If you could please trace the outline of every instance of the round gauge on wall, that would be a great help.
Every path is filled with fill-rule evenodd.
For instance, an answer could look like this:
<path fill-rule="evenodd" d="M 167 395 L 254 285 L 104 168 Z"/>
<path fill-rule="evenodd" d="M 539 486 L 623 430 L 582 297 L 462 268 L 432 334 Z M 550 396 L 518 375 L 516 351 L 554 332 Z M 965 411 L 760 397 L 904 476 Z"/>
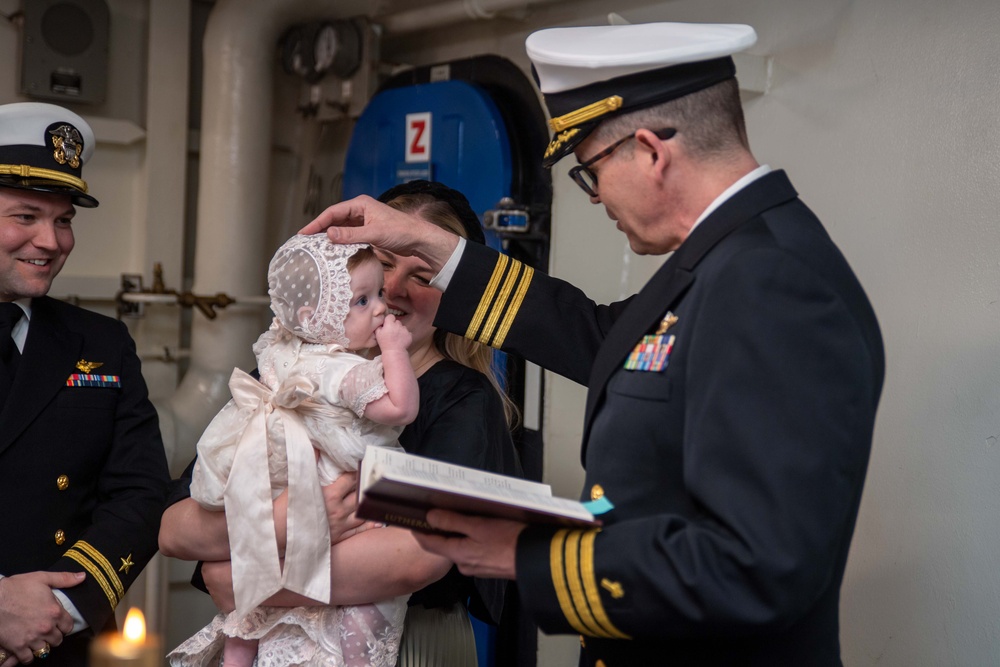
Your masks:
<path fill-rule="evenodd" d="M 334 63 L 340 47 L 340 41 L 337 30 L 334 25 L 327 23 L 321 26 L 317 32 L 314 44 L 314 56 L 315 70 L 318 74 L 322 75 L 332 67 Z"/>
<path fill-rule="evenodd" d="M 280 40 L 281 57 L 283 66 L 287 73 L 297 75 L 312 83 L 319 81 L 327 72 L 331 72 L 340 79 L 348 78 L 357 70 L 361 60 L 361 33 L 353 21 L 333 21 L 331 22 L 314 22 L 293 26 L 287 30 Z"/>

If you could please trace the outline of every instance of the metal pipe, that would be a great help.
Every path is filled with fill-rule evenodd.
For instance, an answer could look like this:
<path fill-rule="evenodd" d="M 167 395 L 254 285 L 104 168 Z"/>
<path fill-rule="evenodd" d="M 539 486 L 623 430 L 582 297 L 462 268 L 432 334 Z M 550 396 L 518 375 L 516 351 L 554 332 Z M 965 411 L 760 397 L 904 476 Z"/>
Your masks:
<path fill-rule="evenodd" d="M 378 22 L 383 26 L 387 33 L 402 34 L 415 32 L 426 29 L 448 26 L 471 20 L 487 20 L 495 18 L 498 13 L 516 10 L 526 10 L 530 7 L 559 2 L 564 0 L 533 0 L 529 2 L 525 0 L 452 0 L 376 18 Z"/>
<path fill-rule="evenodd" d="M 363 14 L 375 9 L 365 0 L 342 0 L 336 3 L 318 3 L 314 0 L 219 0 L 212 9 L 204 39 L 204 75 L 194 284 L 191 292 L 221 291 L 233 295 L 262 288 L 267 257 L 264 248 L 271 145 L 274 47 L 280 34 L 289 26 L 321 14 L 330 19 Z M 182 382 L 167 404 L 158 406 L 165 445 L 173 473 L 179 472 L 194 454 L 195 443 L 207 424 L 229 397 L 228 379 L 234 367 L 253 367 L 251 347 L 261 330 L 261 314 L 250 309 L 222 310 L 214 321 L 195 317 L 192 323 L 191 364 Z"/>
<path fill-rule="evenodd" d="M 124 301 L 133 303 L 178 305 L 181 295 L 173 293 L 123 292 L 119 298 Z M 232 301 L 228 304 L 232 307 L 243 305 L 257 307 L 270 305 L 270 298 L 264 294 L 257 296 L 231 297 Z M 102 301 L 115 301 L 114 298 L 102 299 Z"/>

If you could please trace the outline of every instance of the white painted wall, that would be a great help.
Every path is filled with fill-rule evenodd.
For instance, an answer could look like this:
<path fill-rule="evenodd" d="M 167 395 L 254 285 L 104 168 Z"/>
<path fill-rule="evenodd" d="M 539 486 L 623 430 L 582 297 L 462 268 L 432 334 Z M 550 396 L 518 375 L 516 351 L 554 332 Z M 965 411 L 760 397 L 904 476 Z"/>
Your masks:
<path fill-rule="evenodd" d="M 761 37 L 752 52 L 773 57 L 774 73 L 769 93 L 745 100 L 751 141 L 759 160 L 788 170 L 804 200 L 818 213 L 866 286 L 883 328 L 889 364 L 867 484 L 842 597 L 842 648 L 846 665 L 988 665 L 1000 660 L 1000 338 L 1000 229 L 995 212 L 1000 206 L 1000 146 L 999 4 L 994 0 L 693 0 L 599 2 L 594 0 L 547 6 L 522 18 L 467 25 L 385 41 L 384 56 L 401 63 L 423 64 L 484 53 L 498 53 L 525 67 L 523 36 L 544 26 L 599 23 L 611 9 L 633 21 L 674 20 L 751 23 Z M 148 179 L 162 170 L 145 141 L 128 146 L 101 146 L 87 176 L 103 206 L 79 215 L 77 249 L 63 272 L 78 285 L 116 284 L 120 272 L 145 272 L 183 231 L 174 218 L 153 222 Z M 611 300 L 636 290 L 660 261 L 632 256 L 601 210 L 591 206 L 558 166 L 555 171 L 552 273 L 577 283 L 598 300 Z M 97 115 L 125 119 L 154 134 L 146 104 L 151 79 L 181 95 L 180 84 L 146 68 L 146 26 L 153 0 L 109 0 L 112 12 L 112 91 Z M 549 375 L 546 396 L 547 475 L 560 494 L 576 495 L 582 478 L 578 453 L 584 389 Z M 16 101 L 17 30 L 0 19 L 0 102 Z M 539 665 L 575 665 L 576 638 L 546 638 L 540 645 Z M 19 0 L 0 0 L 0 12 L 10 14 L 20 6 Z M 173 48 L 187 49 L 176 30 Z M 161 379 L 153 392 L 172 389 Z"/>

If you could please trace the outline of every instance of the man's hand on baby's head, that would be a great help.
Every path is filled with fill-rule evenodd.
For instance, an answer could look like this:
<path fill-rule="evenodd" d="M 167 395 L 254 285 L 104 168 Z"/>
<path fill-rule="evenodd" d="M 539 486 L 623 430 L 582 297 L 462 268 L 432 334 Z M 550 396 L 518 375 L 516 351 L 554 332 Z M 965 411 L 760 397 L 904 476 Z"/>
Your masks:
<path fill-rule="evenodd" d="M 397 349 L 407 349 L 412 341 L 412 337 L 409 331 L 391 314 L 387 314 L 382 326 L 377 329 L 375 334 L 379 347 L 383 353 L 388 350 Z"/>

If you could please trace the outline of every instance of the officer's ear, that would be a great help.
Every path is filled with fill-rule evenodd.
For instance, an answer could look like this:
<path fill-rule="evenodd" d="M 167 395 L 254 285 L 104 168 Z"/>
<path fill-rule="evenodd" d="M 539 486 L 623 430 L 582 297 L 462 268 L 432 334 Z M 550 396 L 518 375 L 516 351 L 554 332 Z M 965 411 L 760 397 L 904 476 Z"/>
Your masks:
<path fill-rule="evenodd" d="M 664 175 L 672 159 L 672 152 L 669 143 L 669 139 L 665 140 L 649 129 L 640 129 L 635 132 L 635 140 L 638 144 L 637 149 L 648 160 L 648 164 L 660 177 Z"/>

